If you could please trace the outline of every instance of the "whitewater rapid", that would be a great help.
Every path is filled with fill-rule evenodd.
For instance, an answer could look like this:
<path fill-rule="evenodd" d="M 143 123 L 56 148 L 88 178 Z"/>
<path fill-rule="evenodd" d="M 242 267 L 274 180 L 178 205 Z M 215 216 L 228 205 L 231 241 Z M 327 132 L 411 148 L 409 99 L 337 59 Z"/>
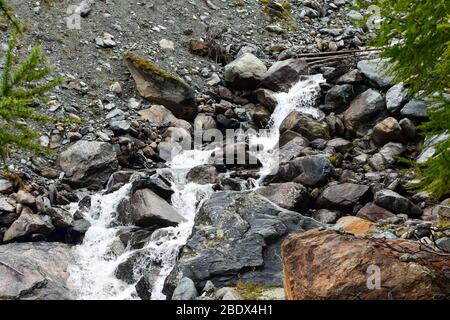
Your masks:
<path fill-rule="evenodd" d="M 164 281 L 174 267 L 180 249 L 186 242 L 192 230 L 196 213 L 204 200 L 208 199 L 213 192 L 212 185 L 202 185 L 186 182 L 186 176 L 190 169 L 200 165 L 207 164 L 213 150 L 185 150 L 174 157 L 168 165 L 172 178 L 172 188 L 174 192 L 172 199 L 172 207 L 187 220 L 176 227 L 160 229 L 156 238 L 152 236 L 142 249 L 129 250 L 117 257 L 110 248 L 117 239 L 117 234 L 123 226 L 114 226 L 114 214 L 120 202 L 129 195 L 131 183 L 110 194 L 99 193 L 91 196 L 91 207 L 86 213 L 86 218 L 92 224 L 81 244 L 74 247 L 73 251 L 76 263 L 70 267 L 69 286 L 78 299 L 88 300 L 107 299 L 119 300 L 138 299 L 134 283 L 130 284 L 123 282 L 115 277 L 115 272 L 118 266 L 134 254 L 141 253 L 145 256 L 146 261 L 159 261 L 158 274 L 154 280 L 151 299 L 166 299 L 162 292 Z M 278 151 L 279 129 L 284 119 L 293 111 L 303 112 L 314 117 L 319 117 L 319 113 L 315 106 L 320 93 L 320 84 L 325 81 L 321 75 L 306 76 L 299 81 L 287 92 L 277 93 L 275 97 L 277 104 L 269 122 L 268 130 L 249 137 L 249 144 L 261 145 L 265 147 L 258 154 L 258 158 L 262 165 L 259 172 L 260 177 L 254 186 L 259 187 L 263 178 L 276 170 L 278 163 Z M 148 262 L 141 265 L 137 264 L 134 271 L 135 275 L 141 275 L 148 271 Z M 72 205 L 72 212 L 78 209 L 78 205 Z"/>

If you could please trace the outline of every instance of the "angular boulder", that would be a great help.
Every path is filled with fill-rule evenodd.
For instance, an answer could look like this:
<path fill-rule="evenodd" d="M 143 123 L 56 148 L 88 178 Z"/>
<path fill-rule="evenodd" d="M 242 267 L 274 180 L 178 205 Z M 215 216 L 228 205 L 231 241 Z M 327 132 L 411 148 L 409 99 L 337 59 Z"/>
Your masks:
<path fill-rule="evenodd" d="M 141 96 L 150 101 L 164 106 L 170 110 L 178 118 L 188 120 L 194 120 L 198 110 L 196 103 L 194 90 L 182 80 L 159 68 L 150 62 L 145 60 L 128 53 L 125 57 L 126 64 L 136 84 L 137 89 Z"/>
<path fill-rule="evenodd" d="M 267 69 L 264 63 L 254 55 L 250 53 L 245 53 L 227 65 L 225 67 L 224 75 L 225 81 L 237 87 L 247 89 L 254 89 L 260 82 L 262 76 L 266 73 Z"/>
<path fill-rule="evenodd" d="M 21 300 L 63 300 L 74 299 L 67 285 L 67 280 L 69 276 L 68 267 L 74 263 L 72 254 L 71 247 L 67 245 L 59 243 L 50 243 L 41 242 L 37 243 L 13 243 L 0 246 L 0 300 L 4 299 Z"/>
<path fill-rule="evenodd" d="M 379 206 L 385 209 L 390 211 L 395 214 L 405 214 L 411 217 L 418 217 L 422 215 L 422 210 L 410 200 L 389 189 L 384 189 L 375 193 L 374 199 L 374 203 Z"/>
<path fill-rule="evenodd" d="M 187 181 L 193 182 L 199 184 L 216 184 L 220 182 L 220 181 L 217 170 L 214 166 L 208 165 L 202 165 L 193 168 L 189 171 L 186 177 Z"/>
<path fill-rule="evenodd" d="M 282 282 L 281 272 L 280 247 L 281 241 L 285 235 L 291 232 L 299 232 L 322 226 L 319 222 L 295 212 L 286 210 L 274 205 L 263 197 L 253 192 L 239 192 L 228 191 L 214 193 L 211 198 L 205 201 L 197 214 L 192 233 L 180 255 L 176 265 L 166 281 L 163 293 L 170 296 L 182 278 L 187 277 L 193 280 L 197 288 L 203 288 L 208 280 L 212 281 L 217 287 L 234 286 L 238 282 L 265 285 L 275 285 L 280 286 Z"/>
<path fill-rule="evenodd" d="M 379 240 L 360 238 L 347 234 L 343 235 L 333 231 L 317 231 L 313 230 L 304 233 L 291 235 L 283 242 L 282 251 L 284 278 L 284 286 L 287 299 L 292 300 L 412 300 L 447 299 L 450 291 L 449 273 L 450 267 L 450 260 L 445 256 L 437 254 L 427 250 L 421 250 L 421 242 L 404 240 L 389 240 L 384 242 Z M 413 258 L 405 262 L 399 258 L 407 253 Z"/>
<path fill-rule="evenodd" d="M 318 155 L 316 156 L 308 156 L 296 158 L 286 164 L 280 166 L 278 171 L 274 178 L 275 181 L 294 181 L 308 187 L 314 187 L 323 185 L 328 181 L 329 177 L 334 174 L 335 170 L 329 159 L 323 156 Z"/>
<path fill-rule="evenodd" d="M 405 103 L 407 99 L 408 95 L 408 90 L 404 85 L 403 83 L 400 83 L 393 86 L 387 91 L 386 96 L 386 105 L 387 109 L 390 113 L 394 113 L 400 110 L 401 108 Z"/>
<path fill-rule="evenodd" d="M 41 215 L 30 213 L 23 211 L 19 217 L 7 230 L 4 235 L 3 241 L 8 242 L 12 240 L 21 238 L 35 234 L 47 235 L 51 233 L 54 229 L 54 227 L 49 216 Z"/>
<path fill-rule="evenodd" d="M 372 138 L 375 144 L 379 146 L 382 146 L 389 142 L 400 142 L 404 140 L 402 132 L 402 128 L 396 119 L 392 117 L 388 117 L 381 122 L 376 125 L 373 129 Z"/>
<path fill-rule="evenodd" d="M 311 141 L 318 138 L 329 140 L 331 137 L 330 131 L 326 122 L 314 119 L 310 116 L 300 112 L 294 111 L 289 114 L 283 121 L 280 126 L 280 133 L 283 133 L 287 131 L 292 131 L 298 133 L 304 137 Z"/>
<path fill-rule="evenodd" d="M 350 211 L 350 213 L 355 204 L 356 204 L 368 197 L 370 188 L 369 186 L 350 183 L 343 183 L 329 186 L 324 190 L 317 200 L 317 206 L 320 208 L 325 208 L 333 210 Z"/>
<path fill-rule="evenodd" d="M 133 193 L 130 199 L 124 199 L 119 205 L 118 212 L 120 221 L 123 223 L 131 223 L 134 225 L 141 227 L 160 227 L 176 226 L 180 223 L 184 222 L 185 220 L 170 204 L 160 197 L 150 189 L 140 189 Z"/>
<path fill-rule="evenodd" d="M 82 140 L 72 145 L 59 155 L 59 165 L 64 172 L 67 183 L 76 188 L 85 187 L 98 190 L 103 188 L 109 177 L 118 167 L 117 155 L 113 145 L 104 142 L 88 141 Z"/>
<path fill-rule="evenodd" d="M 257 193 L 265 197 L 277 205 L 285 209 L 295 211 L 307 210 L 310 202 L 308 190 L 302 185 L 298 183 L 292 182 L 286 182 L 288 183 L 273 184 L 268 186 L 262 187 L 256 190 Z"/>
<path fill-rule="evenodd" d="M 360 72 L 368 79 L 379 87 L 384 88 L 388 87 L 392 84 L 394 80 L 392 76 L 387 74 L 385 65 L 387 61 L 383 59 L 375 59 L 371 60 L 363 60 L 358 62 L 357 67 Z"/>
<path fill-rule="evenodd" d="M 395 217 L 395 215 L 391 212 L 373 203 L 368 203 L 363 207 L 359 210 L 356 216 L 370 221 L 373 222 L 377 222 L 381 220 L 387 219 Z"/>
<path fill-rule="evenodd" d="M 385 107 L 386 106 L 385 99 L 377 90 L 369 89 L 361 94 L 353 101 L 348 109 L 343 114 L 345 127 L 346 125 L 347 130 L 359 132 L 364 134 L 373 127 L 372 126 L 387 115 Z"/>
<path fill-rule="evenodd" d="M 262 83 L 265 87 L 274 91 L 287 91 L 299 80 L 301 75 L 305 75 L 309 74 L 309 69 L 308 65 L 305 60 L 301 59 L 286 59 L 288 60 L 279 61 L 273 64 L 266 73 L 262 76 Z"/>

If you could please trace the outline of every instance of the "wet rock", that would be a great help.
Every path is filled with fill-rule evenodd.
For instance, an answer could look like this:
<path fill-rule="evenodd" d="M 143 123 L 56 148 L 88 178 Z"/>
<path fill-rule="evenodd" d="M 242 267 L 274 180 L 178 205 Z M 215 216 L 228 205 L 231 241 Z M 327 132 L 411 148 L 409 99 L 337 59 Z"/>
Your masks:
<path fill-rule="evenodd" d="M 275 109 L 277 102 L 273 91 L 267 89 L 261 88 L 255 91 L 255 92 L 258 102 L 269 110 L 272 111 Z"/>
<path fill-rule="evenodd" d="M 389 87 L 393 81 L 393 77 L 387 74 L 386 69 L 384 65 L 387 61 L 382 59 L 375 59 L 371 60 L 365 60 L 359 61 L 357 66 L 359 71 L 368 79 L 377 85 L 382 88 Z"/>
<path fill-rule="evenodd" d="M 305 60 L 301 59 L 287 59 L 289 60 L 279 61 L 273 64 L 269 69 L 263 76 L 262 81 L 263 86 L 274 91 L 287 91 L 299 80 L 301 75 L 305 75 L 309 74 L 309 69 L 308 65 Z"/>
<path fill-rule="evenodd" d="M 23 238 L 30 235 L 34 234 L 38 234 L 47 235 L 54 230 L 54 226 L 52 225 L 50 217 L 41 215 L 34 214 L 27 211 L 23 211 L 17 220 L 9 227 L 4 236 L 3 241 L 6 242 L 16 239 Z"/>
<path fill-rule="evenodd" d="M 70 246 L 59 243 L 49 243 L 42 242 L 38 243 L 13 243 L 0 246 L 0 288 L 0 299 L 25 300 L 65 300 L 74 298 L 67 285 L 67 280 L 69 276 L 68 267 L 74 263 Z"/>
<path fill-rule="evenodd" d="M 428 109 L 430 105 L 422 101 L 418 100 L 412 100 L 406 104 L 401 110 L 400 112 L 402 116 L 417 120 L 423 120 L 427 118 L 427 109 Z"/>
<path fill-rule="evenodd" d="M 307 209 L 310 201 L 308 191 L 304 186 L 298 183 L 292 182 L 286 182 L 288 183 L 274 184 L 268 186 L 262 187 L 256 190 L 257 193 L 265 197 L 274 203 L 285 209 L 299 212 Z"/>
<path fill-rule="evenodd" d="M 388 210 L 395 214 L 405 214 L 411 217 L 420 217 L 422 214 L 422 210 L 410 200 L 389 189 L 384 189 L 375 193 L 374 199 L 374 203 L 379 206 Z"/>
<path fill-rule="evenodd" d="M 381 122 L 376 125 L 373 129 L 372 138 L 375 144 L 379 146 L 382 146 L 389 142 L 399 142 L 403 141 L 402 129 L 400 125 L 394 117 L 388 117 Z"/>
<path fill-rule="evenodd" d="M 149 189 L 165 200 L 170 203 L 174 191 L 172 190 L 170 181 L 163 175 L 158 173 L 155 171 L 149 171 L 142 175 L 142 174 L 137 177 L 133 178 L 132 184 L 131 193 L 133 193 L 140 189 Z"/>
<path fill-rule="evenodd" d="M 350 216 L 346 216 L 341 218 L 336 222 L 336 227 L 338 227 L 342 228 L 347 232 L 356 235 L 363 236 L 367 235 L 375 230 L 375 227 L 373 223 L 365 219 L 360 218 L 358 217 Z"/>
<path fill-rule="evenodd" d="M 447 258 L 428 251 L 420 250 L 420 243 L 415 241 L 401 240 L 387 240 L 385 245 L 378 240 L 354 237 L 350 235 L 342 235 L 333 231 L 310 231 L 303 234 L 292 235 L 283 243 L 282 252 L 284 267 L 284 282 L 287 299 L 292 300 L 328 299 L 351 300 L 357 299 L 362 300 L 395 299 L 417 300 L 424 299 L 445 299 L 448 295 L 450 285 L 446 277 L 450 263 Z M 381 287 L 376 288 L 377 283 L 367 277 L 375 275 L 376 270 L 372 266 L 378 266 L 382 271 Z M 406 263 L 399 260 L 403 252 L 414 252 L 416 258 L 413 263 Z M 347 274 L 351 268 L 351 277 Z"/>
<path fill-rule="evenodd" d="M 139 189 L 132 195 L 130 199 L 124 199 L 119 206 L 118 210 L 119 218 L 123 223 L 131 223 L 136 226 L 145 227 L 156 226 L 161 227 L 176 226 L 180 223 L 186 220 L 176 212 L 165 200 L 161 198 L 155 193 L 149 189 Z"/>
<path fill-rule="evenodd" d="M 88 187 L 94 189 L 101 189 L 108 179 L 112 172 L 116 170 L 118 165 L 116 152 L 111 144 L 103 142 L 91 142 L 82 140 L 74 144 L 60 154 L 59 161 L 59 165 L 64 172 L 66 181 L 73 187 Z"/>
<path fill-rule="evenodd" d="M 314 119 L 310 116 L 303 113 L 294 111 L 287 116 L 283 121 L 280 127 L 280 133 L 284 133 L 286 131 L 291 131 L 296 132 L 311 141 L 315 139 L 320 138 L 327 140 L 331 138 L 330 132 L 327 123 L 323 121 L 319 121 Z"/>
<path fill-rule="evenodd" d="M 385 110 L 385 100 L 381 94 L 378 91 L 370 89 L 360 95 L 353 101 L 348 109 L 343 113 L 344 119 L 344 123 L 347 129 L 351 131 L 355 131 L 365 133 L 372 128 L 377 121 L 385 118 L 386 113 Z"/>
<path fill-rule="evenodd" d="M 126 65 L 135 81 L 137 89 L 142 97 L 154 103 L 161 104 L 167 108 L 178 118 L 189 120 L 194 119 L 197 113 L 197 109 L 194 91 L 182 80 L 157 67 L 150 62 L 129 54 L 125 56 Z"/>
<path fill-rule="evenodd" d="M 202 165 L 193 168 L 189 171 L 186 177 L 187 181 L 193 182 L 199 184 L 216 184 L 220 182 L 220 181 L 217 170 L 214 166 L 208 165 Z"/>
<path fill-rule="evenodd" d="M 261 78 L 265 73 L 267 69 L 264 63 L 251 53 L 245 53 L 239 57 L 235 60 L 227 65 L 225 67 L 224 75 L 225 81 L 235 86 L 240 88 L 251 89 L 256 87 L 259 83 Z"/>
<path fill-rule="evenodd" d="M 333 185 L 327 187 L 322 193 L 317 200 L 317 206 L 320 208 L 334 209 L 344 211 L 351 212 L 354 206 L 361 201 L 364 201 L 369 195 L 369 186 L 350 183 L 345 183 L 341 184 Z"/>
<path fill-rule="evenodd" d="M 190 279 L 185 277 L 180 280 L 180 281 L 175 289 L 173 294 L 172 296 L 172 300 L 194 300 L 198 295 L 194 282 Z"/>
<path fill-rule="evenodd" d="M 294 138 L 285 144 L 280 147 L 279 152 L 279 156 L 280 164 L 282 164 L 286 163 L 299 156 L 304 149 L 309 145 L 309 141 L 307 139 L 296 133 L 295 132 Z M 287 132 L 294 133 L 291 131 L 287 131 L 284 133 L 289 133 Z M 286 135 L 284 135 L 284 138 L 286 138 Z"/>
<path fill-rule="evenodd" d="M 193 231 L 180 255 L 178 262 L 171 274 L 166 280 L 164 291 L 166 295 L 170 296 L 181 278 L 188 277 L 193 280 L 197 287 L 202 288 L 208 280 L 213 281 L 219 287 L 235 285 L 237 281 L 265 285 L 281 285 L 281 266 L 279 258 L 280 241 L 284 235 L 290 232 L 297 232 L 321 226 L 321 224 L 296 212 L 286 210 L 274 205 L 263 197 L 253 192 L 234 192 L 229 191 L 215 193 L 207 200 L 203 204 L 196 217 Z"/>
<path fill-rule="evenodd" d="M 395 217 L 395 215 L 391 212 L 373 203 L 368 203 L 362 208 L 358 211 L 357 216 L 358 217 L 365 219 L 369 221 L 376 222 L 387 219 Z"/>
<path fill-rule="evenodd" d="M 400 110 L 403 106 L 407 100 L 408 95 L 408 91 L 404 84 L 400 83 L 395 85 L 388 90 L 386 94 L 386 105 L 387 109 L 390 113 L 394 113 Z"/>
<path fill-rule="evenodd" d="M 304 157 L 297 158 L 284 165 L 280 166 L 275 180 L 280 181 L 294 181 L 308 187 L 320 186 L 326 183 L 328 179 L 334 172 L 334 168 L 330 161 L 325 156 L 306 156 Z"/>

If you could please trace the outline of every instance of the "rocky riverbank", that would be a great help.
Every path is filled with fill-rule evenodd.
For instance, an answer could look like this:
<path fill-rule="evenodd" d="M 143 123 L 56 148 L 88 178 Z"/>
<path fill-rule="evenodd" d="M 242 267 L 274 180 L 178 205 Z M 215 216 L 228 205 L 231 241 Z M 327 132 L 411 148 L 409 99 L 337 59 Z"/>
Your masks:
<path fill-rule="evenodd" d="M 268 1 L 177 1 L 148 3 L 111 1 L 83 1 L 80 29 L 67 29 L 67 3 L 55 2 L 50 6 L 11 1 L 17 15 L 30 26 L 19 51 L 26 52 L 29 45 L 41 43 L 60 74 L 69 77 L 67 83 L 56 90 L 42 110 L 53 117 L 70 118 L 72 122 L 41 126 L 40 143 L 56 151 L 55 158 L 15 153 L 8 166 L 15 175 L 0 179 L 0 299 L 68 299 L 83 298 L 74 288 L 70 274 L 82 254 L 77 250 L 85 237 L 101 247 L 102 259 L 116 261 L 108 277 L 114 278 L 114 292 L 130 291 L 128 298 L 150 299 L 156 287 L 172 299 L 449 299 L 450 199 L 431 200 L 426 193 L 412 193 L 409 188 L 415 178 L 403 170 L 399 157 L 422 160 L 433 155 L 433 140 L 421 138 L 416 127 L 425 120 L 428 104 L 407 97 L 407 87 L 393 82 L 376 53 L 350 51 L 362 49 L 371 31 L 352 22 L 364 13 L 353 11 L 349 0 L 276 2 Z M 248 141 L 242 144 L 248 163 L 218 164 L 207 160 L 214 157 L 237 159 L 238 144 L 219 145 L 219 153 L 211 153 L 218 145 L 202 141 L 201 160 L 182 157 L 186 170 L 171 162 L 175 150 L 180 151 L 180 141 L 192 141 L 195 132 L 211 129 L 222 134 L 231 129 L 258 130 L 269 127 L 278 131 L 278 169 L 266 174 L 264 160 L 251 152 Z M 382 291 L 367 287 L 367 268 L 380 267 Z M 151 253 L 160 252 L 172 241 L 170 263 Z M 46 21 L 54 21 L 54 27 L 48 29 Z M 0 34 L 0 42 L 5 43 L 6 33 Z M 106 237 L 95 238 L 96 229 Z M 292 112 L 279 112 L 288 105 Z"/>

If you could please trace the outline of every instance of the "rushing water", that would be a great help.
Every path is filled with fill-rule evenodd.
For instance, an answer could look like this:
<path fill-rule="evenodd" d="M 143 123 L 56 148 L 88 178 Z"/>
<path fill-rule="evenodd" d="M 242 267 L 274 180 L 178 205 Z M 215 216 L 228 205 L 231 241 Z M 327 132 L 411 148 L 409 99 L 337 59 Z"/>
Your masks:
<path fill-rule="evenodd" d="M 135 284 L 128 284 L 116 278 L 114 274 L 117 267 L 132 255 L 138 252 L 145 254 L 147 260 L 158 262 L 157 275 L 153 282 L 152 299 L 165 299 L 162 290 L 165 279 L 174 267 L 179 250 L 186 242 L 191 232 L 193 226 L 195 215 L 201 203 L 211 195 L 213 190 L 211 185 L 201 185 L 186 182 L 186 175 L 191 168 L 207 163 L 212 151 L 188 150 L 177 155 L 168 165 L 172 175 L 172 187 L 175 192 L 172 197 L 172 205 L 187 221 L 175 227 L 160 229 L 157 237 L 152 236 L 142 249 L 127 251 L 118 257 L 111 251 L 111 246 L 117 239 L 117 234 L 121 227 L 113 227 L 114 213 L 121 200 L 129 195 L 131 184 L 126 185 L 116 192 L 109 194 L 100 193 L 92 196 L 91 205 L 86 217 L 92 225 L 86 234 L 83 243 L 74 248 L 74 253 L 76 264 L 70 267 L 69 285 L 79 299 L 138 299 L 135 289 Z M 260 170 L 260 180 L 256 182 L 257 187 L 262 178 L 277 168 L 278 152 L 279 128 L 282 122 L 290 112 L 297 111 L 309 114 L 316 118 L 319 114 L 315 108 L 315 102 L 320 92 L 320 83 L 325 82 L 321 75 L 315 75 L 306 77 L 293 86 L 288 92 L 276 94 L 277 105 L 270 120 L 269 130 L 261 134 L 250 137 L 250 144 L 264 145 L 264 150 L 257 155 L 263 166 Z M 143 274 L 149 264 L 135 265 L 135 274 Z M 72 210 L 77 210 L 75 205 Z"/>

